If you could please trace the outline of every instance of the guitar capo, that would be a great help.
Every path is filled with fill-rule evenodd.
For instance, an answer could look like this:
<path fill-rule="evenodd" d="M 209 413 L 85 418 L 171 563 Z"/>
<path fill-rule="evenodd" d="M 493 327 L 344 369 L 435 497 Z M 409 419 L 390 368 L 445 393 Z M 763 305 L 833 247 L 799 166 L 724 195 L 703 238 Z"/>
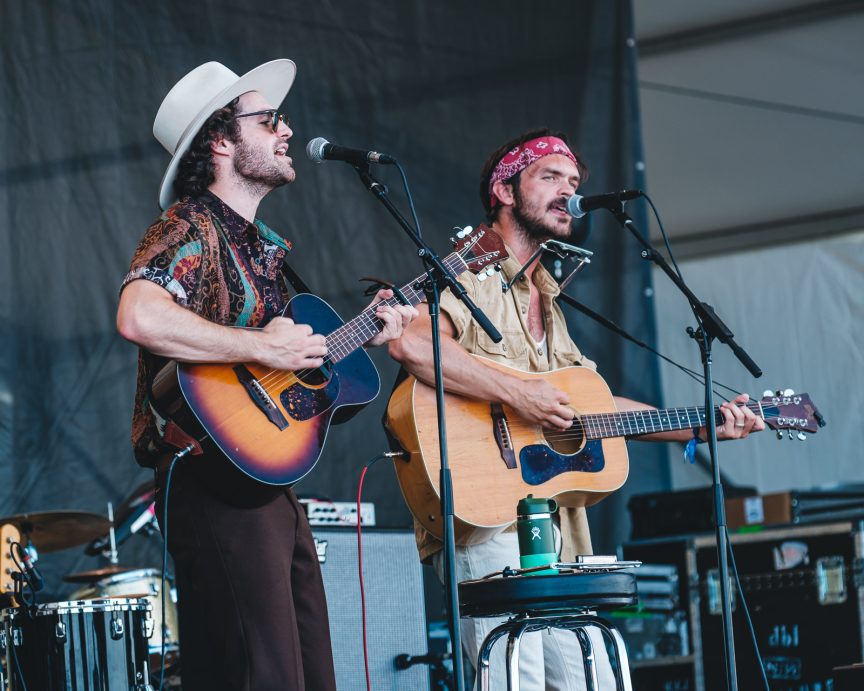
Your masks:
<path fill-rule="evenodd" d="M 369 296 L 374 296 L 380 289 L 384 288 L 392 290 L 394 295 L 401 304 L 406 305 L 410 305 L 408 300 L 397 286 L 391 282 L 380 278 L 367 276 L 359 279 L 360 282 L 366 281 L 372 283 L 364 291 L 364 295 Z"/>

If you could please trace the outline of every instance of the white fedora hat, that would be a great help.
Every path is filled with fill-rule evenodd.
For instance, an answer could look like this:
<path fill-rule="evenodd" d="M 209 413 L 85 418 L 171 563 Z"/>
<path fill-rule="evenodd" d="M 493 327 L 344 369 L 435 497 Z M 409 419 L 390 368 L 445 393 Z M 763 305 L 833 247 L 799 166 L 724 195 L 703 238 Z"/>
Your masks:
<path fill-rule="evenodd" d="M 153 134 L 172 157 L 161 183 L 159 198 L 160 207 L 164 210 L 175 200 L 173 185 L 179 163 L 198 131 L 210 115 L 244 93 L 252 91 L 260 92 L 275 108 L 281 104 L 290 89 L 296 73 L 296 64 L 288 59 L 277 59 L 256 67 L 241 77 L 220 63 L 208 62 L 194 69 L 181 79 L 166 95 L 154 120 Z"/>

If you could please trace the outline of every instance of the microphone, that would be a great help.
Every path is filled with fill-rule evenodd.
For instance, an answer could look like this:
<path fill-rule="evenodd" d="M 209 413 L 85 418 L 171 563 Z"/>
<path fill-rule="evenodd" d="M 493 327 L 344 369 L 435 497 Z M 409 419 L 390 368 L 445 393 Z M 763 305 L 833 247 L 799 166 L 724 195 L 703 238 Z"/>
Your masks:
<path fill-rule="evenodd" d="M 44 582 L 40 573 L 33 562 L 29 551 L 19 545 L 18 550 L 27 579 L 34 593 L 40 590 L 44 587 Z"/>
<path fill-rule="evenodd" d="M 331 143 L 323 137 L 318 137 L 309 141 L 306 148 L 307 157 L 313 161 L 319 163 L 325 160 L 338 160 L 347 162 L 353 165 L 364 165 L 369 163 L 392 164 L 396 162 L 395 158 L 386 154 L 382 153 L 345 147 Z"/>
<path fill-rule="evenodd" d="M 641 197 L 644 193 L 640 190 L 623 190 L 619 192 L 588 196 L 583 196 L 575 194 L 570 197 L 567 202 L 567 210 L 569 214 L 575 218 L 580 218 L 589 212 L 598 209 L 618 210 L 623 202 Z"/>

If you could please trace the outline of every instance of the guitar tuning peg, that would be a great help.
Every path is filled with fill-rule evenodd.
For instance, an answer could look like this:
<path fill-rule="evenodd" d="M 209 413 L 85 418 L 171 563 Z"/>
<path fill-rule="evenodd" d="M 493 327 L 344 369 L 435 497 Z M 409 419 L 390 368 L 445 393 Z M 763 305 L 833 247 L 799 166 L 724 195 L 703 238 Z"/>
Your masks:
<path fill-rule="evenodd" d="M 794 391 L 791 389 L 786 389 L 782 392 L 784 396 L 790 397 L 794 395 Z"/>
<path fill-rule="evenodd" d="M 478 274 L 477 275 L 477 279 L 480 283 L 481 282 L 485 281 L 488 277 L 488 276 L 485 271 Z"/>
<path fill-rule="evenodd" d="M 800 441 L 804 441 L 807 439 L 807 435 L 803 432 L 798 431 L 797 437 Z"/>
<path fill-rule="evenodd" d="M 770 397 L 774 396 L 774 392 L 766 389 L 763 393 L 763 397 Z"/>
<path fill-rule="evenodd" d="M 793 432 L 790 428 L 788 431 L 788 437 L 790 440 L 793 439 Z"/>
<path fill-rule="evenodd" d="M 497 264 L 494 264 L 494 269 L 496 272 L 500 272 L 502 269 L 501 265 L 499 263 L 495 263 Z"/>
<path fill-rule="evenodd" d="M 456 232 L 456 236 L 459 240 L 460 239 L 464 238 L 466 234 L 465 231 L 461 229 Z"/>
<path fill-rule="evenodd" d="M 782 440 L 783 438 L 783 431 L 781 430 L 777 430 L 776 435 L 778 440 Z"/>
<path fill-rule="evenodd" d="M 494 266 L 491 265 L 487 267 L 485 271 L 485 275 L 492 277 L 495 273 L 495 269 Z"/>

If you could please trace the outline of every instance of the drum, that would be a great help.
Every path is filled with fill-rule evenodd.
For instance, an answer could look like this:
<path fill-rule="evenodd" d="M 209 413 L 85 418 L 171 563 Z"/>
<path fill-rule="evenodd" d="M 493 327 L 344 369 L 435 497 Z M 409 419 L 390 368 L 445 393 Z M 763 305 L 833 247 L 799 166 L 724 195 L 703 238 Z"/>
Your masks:
<path fill-rule="evenodd" d="M 113 575 L 98 581 L 94 584 L 73 593 L 72 598 L 77 599 L 124 597 L 145 597 L 152 606 L 151 616 L 154 622 L 154 632 L 148 643 L 151 654 L 160 654 L 164 632 L 166 654 L 177 652 L 179 645 L 179 631 L 176 598 L 170 579 L 165 581 L 169 595 L 165 602 L 165 621 L 162 620 L 162 585 L 161 572 L 156 569 L 140 569 Z"/>
<path fill-rule="evenodd" d="M 41 604 L 29 611 L 21 607 L 2 611 L 2 620 L 7 662 L 9 691 L 112 691 L 118 689 L 134 691 L 154 691 L 149 681 L 148 640 L 153 630 L 153 620 L 149 617 L 150 603 L 144 598 L 113 598 Z"/>

